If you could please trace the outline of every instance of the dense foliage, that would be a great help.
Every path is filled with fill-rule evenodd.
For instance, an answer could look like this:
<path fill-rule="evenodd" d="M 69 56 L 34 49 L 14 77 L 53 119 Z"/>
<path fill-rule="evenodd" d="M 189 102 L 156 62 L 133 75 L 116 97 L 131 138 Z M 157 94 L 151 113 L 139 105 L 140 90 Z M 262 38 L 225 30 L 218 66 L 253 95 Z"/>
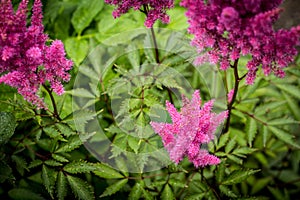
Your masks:
<path fill-rule="evenodd" d="M 122 6 L 122 1 L 105 1 L 118 6 L 107 5 L 103 0 L 43 0 L 43 27 L 48 36 L 46 41 L 39 42 L 41 48 L 49 48 L 59 40 L 63 42 L 68 60 L 61 48 L 58 55 L 51 51 L 52 62 L 56 63 L 55 55 L 65 62 L 62 74 L 71 68 L 69 59 L 73 61 L 73 68 L 69 71 L 71 78 L 69 82 L 64 82 L 64 94 L 57 96 L 53 82 L 67 81 L 69 77 L 56 79 L 45 79 L 33 93 L 41 97 L 48 109 L 27 102 L 20 94 L 25 81 L 32 83 L 33 79 L 20 79 L 17 89 L 1 83 L 0 91 L 0 198 L 20 200 L 27 199 L 212 199 L 298 199 L 300 192 L 300 60 L 299 53 L 294 60 L 289 56 L 282 67 L 276 68 L 277 57 L 272 54 L 271 64 L 263 68 L 257 63 L 253 67 L 256 77 L 252 86 L 246 79 L 247 72 L 253 68 L 246 67 L 254 59 L 258 62 L 260 57 L 252 57 L 250 50 L 243 55 L 232 56 L 236 42 L 232 39 L 238 37 L 243 39 L 256 36 L 239 34 L 230 37 L 230 28 L 246 31 L 246 25 L 242 18 L 240 24 L 229 24 L 223 35 L 213 32 L 211 36 L 227 39 L 230 51 L 226 51 L 227 70 L 220 70 L 222 62 L 218 56 L 216 64 L 203 63 L 200 67 L 193 64 L 202 54 L 219 51 L 217 42 L 203 52 L 199 52 L 199 44 L 189 45 L 195 34 L 195 18 L 190 14 L 188 23 L 185 13 L 187 9 L 181 6 L 179 1 L 165 1 L 169 6 L 162 6 L 146 0 L 147 5 L 140 8 L 130 4 L 121 11 L 116 19 L 111 14 Z M 297 40 L 295 33 L 300 29 L 296 28 L 291 31 L 272 32 L 274 37 L 293 35 L 282 43 L 286 45 Z M 26 26 L 30 28 L 30 17 L 35 16 L 31 11 L 35 1 L 29 1 Z M 162 17 L 157 12 L 147 25 L 147 13 L 161 11 Z M 18 67 L 10 67 L 0 71 L 2 77 Z M 36 74 L 50 67 L 37 67 L 29 73 Z M 285 72 L 285 78 L 276 77 L 279 68 Z M 255 14 L 265 11 L 248 5 Z M 13 0 L 13 6 L 16 11 L 21 1 Z M 257 17 L 246 15 L 253 20 L 263 19 L 264 15 Z M 43 58 L 43 63 L 40 59 L 37 65 L 47 65 L 47 60 Z M 24 59 L 30 46 L 21 51 Z M 171 21 L 167 24 L 161 23 L 158 19 L 167 21 L 168 15 Z M 205 11 L 211 15 L 223 12 L 211 12 L 208 7 Z M 225 7 L 230 16 L 237 13 Z M 55 69 L 50 72 L 55 75 L 59 67 L 55 64 Z M 275 1 L 271 8 L 275 8 L 281 1 Z M 184 0 L 185 7 L 191 5 L 188 0 Z M 265 72 L 268 67 L 276 75 Z M 0 21 L 0 28 L 4 27 L 4 21 Z M 209 17 L 214 21 L 223 19 Z M 259 43 L 267 42 L 261 37 Z M 0 42 L 1 54 L 4 45 Z M 0 61 L 0 70 L 5 65 Z M 272 30 L 270 23 L 266 31 Z M 22 43 L 34 44 L 26 40 Z M 26 33 L 25 23 L 22 30 Z M 284 54 L 288 52 L 282 46 Z M 296 54 L 293 48 L 291 54 Z"/>

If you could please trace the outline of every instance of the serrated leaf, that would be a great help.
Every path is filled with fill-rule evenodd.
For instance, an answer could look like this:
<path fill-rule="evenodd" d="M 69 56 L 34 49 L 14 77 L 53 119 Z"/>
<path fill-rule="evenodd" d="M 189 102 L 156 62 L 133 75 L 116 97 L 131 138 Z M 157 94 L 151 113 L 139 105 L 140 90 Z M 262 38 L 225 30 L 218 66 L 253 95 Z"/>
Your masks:
<path fill-rule="evenodd" d="M 247 179 L 249 176 L 254 174 L 260 171 L 261 170 L 256 170 L 250 169 L 248 170 L 238 170 L 234 171 L 228 176 L 227 177 L 222 183 L 224 185 L 231 185 L 239 183 Z"/>
<path fill-rule="evenodd" d="M 252 147 L 252 143 L 254 139 L 256 134 L 257 134 L 257 125 L 256 121 L 252 118 L 249 118 L 247 121 L 246 126 L 247 138 L 249 146 Z"/>
<path fill-rule="evenodd" d="M 123 178 L 124 176 L 122 175 L 114 169 L 109 166 L 108 166 L 104 164 L 99 163 L 95 165 L 97 167 L 95 171 L 94 170 L 95 175 L 96 175 L 103 178 L 112 179 L 119 178 Z"/>
<path fill-rule="evenodd" d="M 4 112 L 0 112 L 0 145 L 3 144 L 4 144 L 9 141 L 9 140 L 14 133 L 16 125 L 16 121 L 14 115 L 12 113 Z"/>
<path fill-rule="evenodd" d="M 58 166 L 62 166 L 63 164 L 55 160 L 51 159 L 49 160 L 47 160 L 44 162 L 46 165 L 55 167 Z"/>
<path fill-rule="evenodd" d="M 65 165 L 63 169 L 67 172 L 72 174 L 83 173 L 87 173 L 96 170 L 97 168 L 94 163 L 89 163 L 83 160 L 78 160 L 67 164 L 68 165 Z"/>
<path fill-rule="evenodd" d="M 102 10 L 104 3 L 103 1 L 94 0 L 91 0 L 87 1 L 82 1 L 80 5 L 78 7 L 73 14 L 71 21 L 74 28 L 75 28 L 76 32 L 80 35 L 83 30 L 87 27 L 89 26 L 95 16 Z"/>
<path fill-rule="evenodd" d="M 94 100 L 95 96 L 95 94 L 94 96 L 91 92 L 84 88 L 77 88 L 73 89 L 65 92 L 68 94 L 71 94 L 73 96 L 80 97 L 89 98 L 93 98 Z"/>
<path fill-rule="evenodd" d="M 62 163 L 66 162 L 69 162 L 69 160 L 63 156 L 56 154 L 52 154 L 52 156 L 51 154 L 52 158 L 60 162 L 64 162 Z"/>
<path fill-rule="evenodd" d="M 300 100 L 300 92 L 299 87 L 297 87 L 293 85 L 286 84 L 284 85 L 276 84 L 277 87 L 282 90 L 295 97 L 299 100 Z"/>
<path fill-rule="evenodd" d="M 68 137 L 75 134 L 77 133 L 73 130 L 72 129 L 68 124 L 62 123 L 56 123 L 55 126 L 59 132 L 63 134 L 64 136 Z"/>
<path fill-rule="evenodd" d="M 81 139 L 78 135 L 74 135 L 69 138 L 67 142 L 63 143 L 55 152 L 57 153 L 62 152 L 68 152 L 72 151 L 77 148 L 79 148 L 82 144 L 83 143 Z"/>
<path fill-rule="evenodd" d="M 227 155 L 228 158 L 233 161 L 236 162 L 236 163 L 241 165 L 242 163 L 243 165 L 243 160 L 234 155 L 228 154 L 230 155 Z"/>
<path fill-rule="evenodd" d="M 218 183 L 221 183 L 223 181 L 225 174 L 225 167 L 226 169 L 225 164 L 226 163 L 222 162 L 217 166 L 216 177 L 216 179 Z"/>
<path fill-rule="evenodd" d="M 14 200 L 44 200 L 44 199 L 41 195 L 24 188 L 13 188 L 15 189 L 11 189 L 8 193 L 9 197 Z"/>
<path fill-rule="evenodd" d="M 295 99 L 291 98 L 290 95 L 286 94 L 288 93 L 283 92 L 283 95 L 287 103 L 290 110 L 293 114 L 296 119 L 299 120 L 300 120 L 300 115 L 298 101 L 295 101 Z"/>
<path fill-rule="evenodd" d="M 42 161 L 38 159 L 36 160 L 34 160 L 29 164 L 28 169 L 33 168 L 34 168 L 43 164 L 43 161 Z"/>
<path fill-rule="evenodd" d="M 63 141 L 66 141 L 62 136 L 60 132 L 58 130 L 51 126 L 46 126 L 48 127 L 43 127 L 43 130 L 49 137 Z"/>
<path fill-rule="evenodd" d="M 232 137 L 226 145 L 225 148 L 225 152 L 227 153 L 231 152 L 234 148 L 236 144 L 235 138 L 236 138 L 235 136 L 233 139 Z"/>
<path fill-rule="evenodd" d="M 163 191 L 161 195 L 161 199 L 164 200 L 171 200 L 175 199 L 173 192 L 170 186 L 168 185 L 170 184 L 166 184 Z"/>
<path fill-rule="evenodd" d="M 67 181 L 65 176 L 63 172 L 61 170 L 58 174 L 57 181 L 57 198 L 60 200 L 64 200 L 66 195 L 67 195 Z"/>
<path fill-rule="evenodd" d="M 268 126 L 268 128 L 272 133 L 273 134 L 279 139 L 292 146 L 298 148 L 300 148 L 300 145 L 295 142 L 294 142 L 293 138 L 294 138 L 293 136 L 283 130 L 280 129 L 273 126 Z"/>
<path fill-rule="evenodd" d="M 226 186 L 224 185 L 220 185 L 219 187 L 220 191 L 228 197 L 236 198 L 237 196 L 235 193 Z"/>
<path fill-rule="evenodd" d="M 186 187 L 186 184 L 183 182 L 177 179 L 169 179 L 168 183 L 174 188 L 175 187 L 183 188 Z"/>
<path fill-rule="evenodd" d="M 94 192 L 93 187 L 86 182 L 80 178 L 75 177 L 71 176 L 66 176 L 69 184 L 73 192 L 78 199 L 87 200 L 95 199 L 94 194 Z"/>
<path fill-rule="evenodd" d="M 0 162 L 0 183 L 2 183 L 6 181 L 7 179 L 12 178 L 12 168 L 4 162 L 1 159 Z"/>
<path fill-rule="evenodd" d="M 26 160 L 23 158 L 19 156 L 13 155 L 12 154 L 11 158 L 16 164 L 16 168 L 19 173 L 23 176 L 24 174 L 24 170 L 27 170 L 28 172 L 27 164 Z"/>
<path fill-rule="evenodd" d="M 142 187 L 138 181 L 131 190 L 130 194 L 129 192 L 129 198 L 127 199 L 133 200 L 137 200 L 141 198 L 142 193 L 142 189 L 141 189 Z"/>
<path fill-rule="evenodd" d="M 54 196 L 54 188 L 57 176 L 57 172 L 56 172 L 52 169 L 48 168 L 47 166 L 43 165 L 42 170 L 42 180 L 45 187 L 48 192 L 52 198 L 53 200 Z"/>
<path fill-rule="evenodd" d="M 279 119 L 274 119 L 267 122 L 268 125 L 275 126 L 287 125 L 294 124 L 298 124 L 300 123 L 294 120 L 295 119 L 283 118 L 277 118 Z"/>
<path fill-rule="evenodd" d="M 229 133 L 229 132 L 222 135 L 221 136 L 218 141 L 217 148 L 217 150 L 223 147 L 224 147 L 227 142 L 229 138 Z"/>
<path fill-rule="evenodd" d="M 81 63 L 86 57 L 88 52 L 89 46 L 88 42 L 87 41 L 83 39 L 73 38 L 69 38 L 65 41 L 65 45 L 66 51 L 67 53 L 77 66 L 79 66 Z"/>
<path fill-rule="evenodd" d="M 152 194 L 147 190 L 146 190 L 143 188 L 142 187 L 143 197 L 147 200 L 153 200 L 154 198 Z"/>
<path fill-rule="evenodd" d="M 240 147 L 242 148 L 238 148 L 233 151 L 232 154 L 242 157 L 242 155 L 246 155 L 245 156 L 252 153 L 256 151 L 257 149 L 246 147 Z"/>
<path fill-rule="evenodd" d="M 128 179 L 124 179 L 119 181 L 118 181 L 115 183 L 106 188 L 106 189 L 100 197 L 111 196 L 111 195 L 116 193 L 117 192 L 123 187 L 125 186 L 125 185 L 128 181 Z"/>

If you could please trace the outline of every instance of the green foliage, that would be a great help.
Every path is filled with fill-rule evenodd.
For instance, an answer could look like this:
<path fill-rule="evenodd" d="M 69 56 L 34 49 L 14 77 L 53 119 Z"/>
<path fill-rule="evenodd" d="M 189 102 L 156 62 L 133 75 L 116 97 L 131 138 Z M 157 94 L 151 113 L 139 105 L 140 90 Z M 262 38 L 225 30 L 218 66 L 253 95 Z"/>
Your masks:
<path fill-rule="evenodd" d="M 224 132 L 219 128 L 215 140 L 207 145 L 208 150 L 221 159 L 220 165 L 196 169 L 186 158 L 178 165 L 170 163 L 168 155 L 164 150 L 161 138 L 152 131 L 149 121 L 172 122 L 165 109 L 166 100 L 171 101 L 177 109 L 182 106 L 180 95 L 184 94 L 189 97 L 193 89 L 200 89 L 203 102 L 213 98 L 217 101 L 214 108 L 217 113 L 226 109 L 226 91 L 234 87 L 234 78 L 232 69 L 221 71 L 214 67 L 206 65 L 196 68 L 190 63 L 197 53 L 190 47 L 186 30 L 188 25 L 184 16 L 184 10 L 177 0 L 175 8 L 169 11 L 171 23 L 167 25 L 156 23 L 154 31 L 159 48 L 157 56 L 153 44 L 152 30 L 143 30 L 144 17 L 142 13 L 132 10 L 116 20 L 112 16 L 113 7 L 100 0 L 85 1 L 71 0 L 49 0 L 43 6 L 45 28 L 50 37 L 63 40 L 67 54 L 74 62 L 74 69 L 70 71 L 72 78 L 70 82 L 65 84 L 66 93 L 60 97 L 41 88 L 40 92 L 49 108 L 48 110 L 39 110 L 23 100 L 13 88 L 0 84 L 0 199 L 7 199 L 126 199 L 297 199 L 300 192 L 300 142 L 299 138 L 300 106 L 300 96 L 299 89 L 300 81 L 299 60 L 286 69 L 286 78 L 280 79 L 273 76 L 265 77 L 260 70 L 255 83 L 249 87 L 244 80 L 239 80 L 238 94 L 232 108 L 229 130 Z M 238 72 L 241 76 L 247 72 L 245 66 L 249 58 L 243 56 L 239 61 Z M 176 30 L 184 30 L 180 34 Z"/>

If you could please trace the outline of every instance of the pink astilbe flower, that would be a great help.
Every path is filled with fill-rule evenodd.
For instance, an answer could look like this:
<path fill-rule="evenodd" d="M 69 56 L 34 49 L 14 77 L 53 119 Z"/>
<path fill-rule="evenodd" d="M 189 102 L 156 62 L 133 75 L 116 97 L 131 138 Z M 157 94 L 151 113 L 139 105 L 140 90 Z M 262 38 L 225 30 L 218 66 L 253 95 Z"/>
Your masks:
<path fill-rule="evenodd" d="M 0 74 L 2 75 L 0 78 L 0 83 L 4 83 L 13 87 L 17 88 L 19 93 L 28 101 L 40 108 L 46 108 L 46 106 L 41 98 L 37 94 L 39 87 L 47 81 L 49 82 L 53 91 L 60 95 L 64 92 L 61 81 L 69 81 L 70 77 L 69 73 L 67 71 L 71 69 L 72 65 L 71 61 L 65 58 L 65 53 L 63 43 L 57 40 L 53 41 L 51 45 L 47 47 L 46 43 L 48 36 L 44 32 L 44 28 L 42 22 L 42 5 L 40 0 L 35 0 L 33 7 L 33 10 L 30 27 L 26 27 L 27 13 L 27 8 L 28 0 L 22 0 L 16 13 L 14 11 L 10 0 L 1 0 L 0 11 Z"/>
<path fill-rule="evenodd" d="M 296 46 L 300 44 L 300 26 L 287 30 L 281 30 L 275 31 L 272 26 L 278 18 L 281 11 L 278 7 L 284 0 L 276 0 L 272 1 L 268 0 L 209 0 L 205 2 L 202 0 L 182 0 L 181 5 L 187 8 L 186 16 L 188 17 L 190 26 L 188 31 L 195 36 L 191 44 L 197 47 L 199 53 L 203 53 L 201 56 L 195 60 L 195 64 L 202 64 L 203 62 L 220 63 L 220 69 L 225 70 L 229 67 L 231 63 L 240 58 L 240 56 L 249 54 L 253 57 L 247 64 L 248 73 L 246 79 L 247 84 L 252 84 L 255 79 L 257 70 L 261 66 L 265 75 L 269 75 L 271 72 L 280 77 L 284 76 L 283 68 L 292 62 L 297 54 Z M 208 50 L 203 54 L 204 49 Z"/>
<path fill-rule="evenodd" d="M 174 106 L 170 102 L 166 101 L 166 108 L 170 115 L 173 123 L 171 124 L 167 123 L 153 122 L 150 123 L 155 132 L 161 136 L 164 145 L 170 156 L 170 159 L 177 164 L 182 160 L 184 156 L 187 156 L 189 160 L 193 163 L 195 167 L 203 167 L 207 165 L 215 165 L 220 163 L 220 159 L 215 156 L 208 153 L 207 150 L 201 149 L 201 144 L 206 143 L 214 139 L 214 134 L 217 128 L 227 117 L 227 110 L 218 114 L 211 112 L 213 106 L 213 102 L 212 100 L 206 103 L 201 107 L 201 101 L 199 91 L 196 89 L 190 102 L 185 96 L 182 97 L 183 101 L 183 105 L 179 113 Z"/>
<path fill-rule="evenodd" d="M 148 9 L 144 12 L 146 12 L 147 16 L 145 23 L 145 27 L 151 28 L 155 22 L 156 20 L 160 20 L 164 23 L 169 23 L 170 20 L 168 15 L 166 14 L 166 10 L 172 8 L 174 5 L 174 0 L 159 0 L 161 1 L 153 0 L 138 0 L 140 1 L 134 0 L 105 0 L 105 4 L 106 3 L 117 6 L 117 8 L 113 11 L 113 15 L 115 18 L 120 17 L 121 14 L 123 14 L 127 13 L 130 8 L 133 8 L 135 10 L 144 9 L 143 6 L 146 6 Z"/>

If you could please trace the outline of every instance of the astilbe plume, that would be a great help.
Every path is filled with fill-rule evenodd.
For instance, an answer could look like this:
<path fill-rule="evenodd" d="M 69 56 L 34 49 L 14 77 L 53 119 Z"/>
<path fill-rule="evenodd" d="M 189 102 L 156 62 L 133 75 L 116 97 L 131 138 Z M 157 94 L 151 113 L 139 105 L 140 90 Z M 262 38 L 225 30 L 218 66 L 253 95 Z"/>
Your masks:
<path fill-rule="evenodd" d="M 297 53 L 296 46 L 300 44 L 300 26 L 287 30 L 282 30 L 275 31 L 272 26 L 274 22 L 278 19 L 281 9 L 277 8 L 282 2 L 282 0 L 239 0 L 209 0 L 205 2 L 202 0 L 182 0 L 181 5 L 187 8 L 186 16 L 188 17 L 190 25 L 188 31 L 195 36 L 191 45 L 197 46 L 198 52 L 204 53 L 195 60 L 196 65 L 205 62 L 210 62 L 214 64 L 219 63 L 222 70 L 226 70 L 232 62 L 240 58 L 240 56 L 249 54 L 253 57 L 247 64 L 248 71 L 246 80 L 247 84 L 252 84 L 255 79 L 258 67 L 261 66 L 265 75 L 269 75 L 272 71 L 277 77 L 282 77 L 285 75 L 282 69 L 292 62 Z M 207 49 L 205 53 L 202 52 Z"/>
<path fill-rule="evenodd" d="M 113 15 L 115 18 L 120 17 L 121 14 L 123 14 L 127 13 L 130 8 L 133 8 L 135 10 L 144 9 L 144 5 L 147 9 L 142 11 L 146 12 L 147 16 L 145 23 L 145 27 L 151 28 L 155 22 L 156 20 L 160 20 L 165 23 L 169 23 L 170 20 L 168 15 L 166 14 L 166 10 L 172 8 L 174 5 L 174 0 L 159 0 L 161 1 L 153 0 L 105 0 L 106 3 L 117 6 L 117 8 L 113 11 Z"/>
<path fill-rule="evenodd" d="M 151 125 L 155 132 L 161 136 L 164 145 L 169 154 L 172 161 L 178 164 L 183 158 L 185 155 L 193 163 L 195 167 L 203 167 L 207 165 L 215 165 L 220 163 L 220 160 L 216 156 L 209 154 L 207 150 L 201 149 L 201 145 L 210 141 L 214 138 L 214 134 L 217 128 L 224 120 L 227 116 L 227 110 L 218 114 L 211 112 L 213 105 L 213 100 L 207 102 L 201 108 L 201 101 L 199 91 L 196 89 L 190 102 L 185 96 L 182 96 L 183 101 L 183 105 L 179 113 L 174 106 L 170 102 L 166 101 L 166 107 L 171 117 L 173 123 L 150 122 Z"/>
<path fill-rule="evenodd" d="M 22 0 L 15 14 L 12 4 L 10 0 L 1 0 L 0 11 L 0 76 L 0 83 L 4 83 L 13 87 L 17 88 L 19 93 L 28 101 L 34 104 L 39 108 L 47 108 L 41 97 L 37 94 L 39 87 L 47 81 L 49 82 L 53 91 L 60 95 L 64 92 L 64 90 L 61 81 L 69 81 L 70 77 L 69 73 L 67 71 L 71 69 L 73 62 L 65 58 L 65 50 L 62 42 L 58 40 L 53 41 L 51 45 L 47 47 L 46 43 L 49 37 L 44 32 L 44 28 L 42 22 L 42 5 L 40 0 L 35 0 L 33 7 L 33 11 L 30 26 L 26 27 L 28 0 Z"/>

